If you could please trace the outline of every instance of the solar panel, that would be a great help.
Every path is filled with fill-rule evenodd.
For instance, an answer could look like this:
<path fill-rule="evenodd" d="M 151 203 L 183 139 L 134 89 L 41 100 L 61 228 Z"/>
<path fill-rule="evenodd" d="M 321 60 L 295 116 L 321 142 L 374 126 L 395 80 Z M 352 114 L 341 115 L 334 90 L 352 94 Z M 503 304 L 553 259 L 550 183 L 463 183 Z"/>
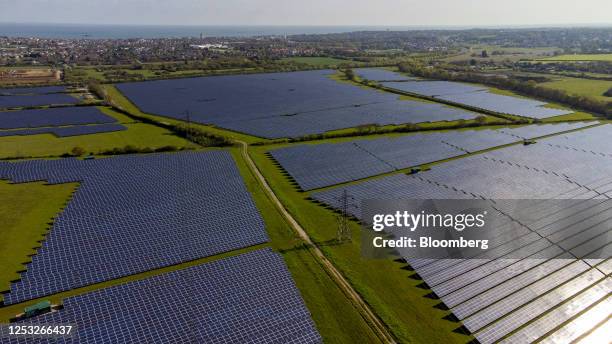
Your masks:
<path fill-rule="evenodd" d="M 94 291 L 65 299 L 62 310 L 33 318 L 21 324 L 35 324 L 39 323 L 70 324 L 76 327 L 74 336 L 61 341 L 68 343 L 143 342 L 205 343 L 264 342 L 287 343 L 321 343 L 321 338 L 281 256 L 268 249 L 262 249 L 208 263 Z M 42 340 L 28 339 L 32 342 L 46 342 Z"/>
<path fill-rule="evenodd" d="M 491 343 L 506 338 L 515 342 L 529 342 L 546 338 L 549 333 L 574 338 L 586 332 L 572 331 L 573 327 L 592 329 L 596 324 L 580 320 L 580 312 L 596 312 L 603 296 L 612 292 L 612 286 L 605 277 L 612 271 L 612 238 L 610 228 L 612 202 L 602 195 L 612 189 L 610 157 L 579 148 L 591 145 L 588 133 L 593 129 L 601 139 L 610 134 L 609 126 L 599 126 L 540 140 L 533 146 L 516 145 L 435 165 L 431 170 L 412 175 L 397 174 L 315 192 L 310 197 L 338 209 L 341 207 L 341 197 L 345 191 L 356 207 L 348 212 L 360 218 L 360 205 L 363 200 L 482 198 L 495 200 L 497 208 L 503 209 L 522 225 L 517 228 L 499 229 L 499 234 L 492 242 L 490 251 L 497 259 L 480 259 L 474 255 L 464 259 L 447 259 L 405 258 L 416 273 L 475 337 L 481 343 Z M 551 201 L 525 204 L 524 209 L 513 209 L 517 203 L 503 203 L 502 199 L 546 199 Z M 545 125 L 522 130 L 534 135 L 551 133 Z M 552 147 L 547 140 L 566 140 L 568 148 Z M 594 283 L 605 280 L 598 290 L 591 289 Z M 571 130 L 572 126 L 551 126 Z M 515 137 L 504 132 L 500 129 L 499 134 Z M 520 234 L 513 239 L 511 233 Z"/>
<path fill-rule="evenodd" d="M 66 94 L 57 93 L 52 93 L 50 94 L 19 95 L 10 95 L 0 96 L 0 109 L 6 109 L 22 107 L 31 107 L 49 105 L 57 105 L 74 104 L 79 103 L 79 99 Z"/>
<path fill-rule="evenodd" d="M 7 129 L 30 128 L 56 126 L 113 123 L 116 119 L 103 113 L 97 107 L 88 106 L 86 107 L 67 107 L 40 109 L 34 109 L 0 112 L 0 129 Z"/>
<path fill-rule="evenodd" d="M 0 164 L 0 177 L 17 183 L 44 180 L 51 184 L 73 182 L 81 183 L 65 208 L 55 219 L 51 230 L 18 282 L 12 283 L 10 293 L 3 298 L 7 305 L 91 284 L 109 280 L 265 242 L 268 240 L 263 221 L 230 154 L 225 151 L 168 153 L 166 154 L 130 155 L 92 160 L 65 159 L 53 160 L 34 160 Z"/>
<path fill-rule="evenodd" d="M 99 133 L 103 133 L 127 130 L 127 127 L 119 124 L 101 124 L 99 125 L 73 126 L 63 127 L 36 128 L 34 129 L 20 129 L 16 130 L 0 131 L 0 137 L 17 136 L 23 136 L 45 134 L 52 134 L 58 137 L 64 137 L 86 135 Z"/>
<path fill-rule="evenodd" d="M 190 120 L 268 138 L 297 137 L 363 125 L 386 125 L 475 118 L 475 113 L 434 103 L 400 100 L 397 95 L 364 88 L 347 83 L 341 83 L 329 78 L 335 71 L 323 70 L 286 73 L 269 73 L 153 81 L 118 84 L 118 89 L 144 112 L 185 120 L 189 110 Z"/>
<path fill-rule="evenodd" d="M 530 99 L 510 96 L 492 93 L 484 87 L 456 82 L 444 81 L 426 81 L 382 82 L 383 86 L 406 92 L 437 98 L 444 100 L 466 105 L 476 108 L 495 112 L 499 113 L 532 118 L 544 118 L 558 116 L 571 113 L 574 111 L 545 107 L 546 103 Z"/>
<path fill-rule="evenodd" d="M 35 95 L 39 94 L 60 93 L 66 91 L 66 87 L 62 86 L 44 86 L 40 87 L 28 87 L 6 88 L 0 88 L 0 96 L 13 95 Z"/>

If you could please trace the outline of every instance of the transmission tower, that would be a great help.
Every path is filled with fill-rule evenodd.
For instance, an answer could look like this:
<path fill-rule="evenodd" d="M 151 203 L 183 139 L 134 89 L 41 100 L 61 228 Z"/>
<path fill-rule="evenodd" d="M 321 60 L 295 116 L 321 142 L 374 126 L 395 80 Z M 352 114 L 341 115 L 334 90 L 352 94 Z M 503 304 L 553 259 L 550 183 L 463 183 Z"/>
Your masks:
<path fill-rule="evenodd" d="M 356 208 L 356 205 L 353 203 L 355 198 L 347 193 L 346 188 L 338 199 L 340 206 L 340 213 L 337 217 L 338 225 L 337 234 L 338 242 L 342 243 L 346 241 L 349 242 L 352 240 L 352 235 L 351 231 L 349 227 L 349 216 L 350 218 L 349 210 L 352 208 Z"/>

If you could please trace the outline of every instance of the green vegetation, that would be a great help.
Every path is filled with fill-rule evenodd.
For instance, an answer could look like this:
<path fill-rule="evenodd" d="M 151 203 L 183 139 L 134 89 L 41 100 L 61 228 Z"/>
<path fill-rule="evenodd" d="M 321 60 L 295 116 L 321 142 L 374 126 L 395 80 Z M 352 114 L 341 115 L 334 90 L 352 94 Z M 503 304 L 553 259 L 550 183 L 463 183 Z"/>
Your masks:
<path fill-rule="evenodd" d="M 360 249 L 360 226 L 356 223 L 350 223 L 353 239 L 352 243 L 336 244 L 336 231 L 337 225 L 335 213 L 316 204 L 308 199 L 308 194 L 298 191 L 265 154 L 269 147 L 252 147 L 251 152 L 252 157 L 279 198 L 288 210 L 305 229 L 336 267 L 340 269 L 353 286 L 391 329 L 400 342 L 424 342 L 464 343 L 470 339 L 466 336 L 452 332 L 459 325 L 441 318 L 450 313 L 433 308 L 439 302 L 425 297 L 430 291 L 416 287 L 422 282 L 409 278 L 411 272 L 401 269 L 402 264 L 387 259 L 373 260 L 362 257 Z"/>
<path fill-rule="evenodd" d="M 603 61 L 612 62 L 612 54 L 574 54 L 570 55 L 562 55 L 543 58 L 540 60 L 547 61 Z"/>
<path fill-rule="evenodd" d="M 612 98 L 604 95 L 612 86 L 612 81 L 579 78 L 565 77 L 555 77 L 554 81 L 537 84 L 542 87 L 564 91 L 570 94 L 587 97 L 591 97 L 598 100 L 605 101 L 612 101 Z"/>
<path fill-rule="evenodd" d="M 9 289 L 10 281 L 19 278 L 17 271 L 24 270 L 23 263 L 30 260 L 28 255 L 35 253 L 33 248 L 39 245 L 37 241 L 42 239 L 48 227 L 48 223 L 66 203 L 78 184 L 45 185 L 41 183 L 10 184 L 5 181 L 0 181 L 0 198 L 3 204 L 0 208 L 0 221 L 2 225 L 2 240 L 0 240 L 0 291 Z"/>
<path fill-rule="evenodd" d="M 75 147 L 81 147 L 85 152 L 96 154 L 102 151 L 129 146 L 154 149 L 167 146 L 184 147 L 195 147 L 190 142 L 174 135 L 168 131 L 145 123 L 134 123 L 130 124 L 124 124 L 129 130 L 59 138 L 51 134 L 0 137 L 0 158 L 33 157 L 41 157 L 60 156 L 64 154 L 70 154 Z"/>
<path fill-rule="evenodd" d="M 281 59 L 282 62 L 293 62 L 315 66 L 319 67 L 328 66 L 337 66 L 343 64 L 355 64 L 355 62 L 350 60 L 339 59 L 330 57 L 290 57 Z"/>

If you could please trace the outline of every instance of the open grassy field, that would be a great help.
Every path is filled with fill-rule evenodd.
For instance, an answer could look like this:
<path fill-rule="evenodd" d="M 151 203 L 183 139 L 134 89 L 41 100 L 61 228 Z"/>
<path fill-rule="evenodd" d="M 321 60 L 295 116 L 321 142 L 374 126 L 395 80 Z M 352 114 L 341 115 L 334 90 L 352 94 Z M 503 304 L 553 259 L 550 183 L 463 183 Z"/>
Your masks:
<path fill-rule="evenodd" d="M 554 47 L 522 48 L 518 47 L 506 47 L 483 45 L 475 45 L 464 49 L 460 53 L 441 59 L 444 61 L 449 62 L 468 61 L 472 59 L 483 62 L 488 61 L 492 61 L 499 62 L 508 60 L 512 61 L 516 61 L 528 59 L 537 59 L 549 56 L 559 50 Z M 487 57 L 482 57 L 481 55 L 483 50 L 487 52 Z"/>
<path fill-rule="evenodd" d="M 612 102 L 612 97 L 608 97 L 603 95 L 608 89 L 612 88 L 612 81 L 587 79 L 582 78 L 562 77 L 554 77 L 554 81 L 542 83 L 538 84 L 539 86 L 562 90 L 571 94 L 595 98 L 595 99 Z"/>
<path fill-rule="evenodd" d="M 302 63 L 318 67 L 323 66 L 336 66 L 344 63 L 345 64 L 347 63 L 356 64 L 356 62 L 347 60 L 339 59 L 328 57 L 291 57 L 287 58 L 284 58 L 280 61 L 289 62 L 293 62 Z"/>
<path fill-rule="evenodd" d="M 190 142 L 176 136 L 164 129 L 143 123 L 133 123 L 131 124 L 124 124 L 129 130 L 103 133 L 59 138 L 51 134 L 0 137 L 0 158 L 31 157 L 40 157 L 59 156 L 65 153 L 69 153 L 74 147 L 81 147 L 88 153 L 96 154 L 101 151 L 124 147 L 130 145 L 139 148 L 159 148 L 164 146 L 187 147 L 193 146 Z"/>
<path fill-rule="evenodd" d="M 469 341 L 470 337 L 452 332 L 459 325 L 442 319 L 448 312 L 434 308 L 438 301 L 424 297 L 430 292 L 416 287 L 421 282 L 410 278 L 411 272 L 401 269 L 402 264 L 386 259 L 379 260 L 365 259 L 360 253 L 360 226 L 356 223 L 350 223 L 353 237 L 352 242 L 339 245 L 335 241 L 337 224 L 335 213 L 307 200 L 308 194 L 298 191 L 264 153 L 269 147 L 254 147 L 250 149 L 252 157 L 280 199 L 288 210 L 307 231 L 312 238 L 367 302 L 389 327 L 400 342 L 418 342 L 463 343 Z"/>
<path fill-rule="evenodd" d="M 37 240 L 41 240 L 48 227 L 48 223 L 60 210 L 64 206 L 77 185 L 75 184 L 45 185 L 41 182 L 21 184 L 11 184 L 6 181 L 0 181 L 0 198 L 2 202 L 0 209 L 0 221 L 2 225 L 0 245 L 0 291 L 9 289 L 10 281 L 19 278 L 17 271 L 24 269 L 23 263 L 29 261 L 28 255 L 35 252 L 33 248 L 38 245 Z"/>
<path fill-rule="evenodd" d="M 566 55 L 562 55 L 543 58 L 540 60 L 549 61 L 603 61 L 612 62 L 612 54 L 568 54 Z"/>

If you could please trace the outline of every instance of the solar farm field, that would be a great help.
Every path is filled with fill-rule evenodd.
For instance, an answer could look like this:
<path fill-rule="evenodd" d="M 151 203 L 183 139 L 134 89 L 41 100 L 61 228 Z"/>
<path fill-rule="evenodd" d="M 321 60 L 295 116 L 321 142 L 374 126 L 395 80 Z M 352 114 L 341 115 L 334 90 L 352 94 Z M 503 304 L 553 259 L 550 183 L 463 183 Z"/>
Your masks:
<path fill-rule="evenodd" d="M 413 270 L 480 343 L 506 342 L 511 343 L 540 341 L 547 342 L 569 342 L 586 334 L 609 316 L 612 264 L 610 257 L 612 212 L 612 176 L 612 156 L 607 148 L 598 148 L 598 143 L 612 132 L 612 126 L 607 124 L 541 139 L 534 145 L 515 145 L 432 166 L 432 170 L 412 175 L 397 174 L 312 193 L 314 199 L 337 208 L 341 206 L 340 196 L 345 192 L 355 198 L 355 208 L 349 209 L 353 215 L 360 217 L 359 201 L 366 199 L 436 199 L 477 198 L 494 200 L 513 199 L 574 199 L 572 203 L 545 204 L 521 210 L 524 217 L 518 218 L 523 234 L 517 239 L 501 235 L 493 244 L 499 259 L 405 259 Z M 526 258 L 511 259 L 512 250 L 521 251 Z M 586 258 L 595 253 L 602 258 Z"/>
<path fill-rule="evenodd" d="M 528 99 L 494 93 L 475 85 L 417 80 L 387 69 L 354 69 L 359 78 L 414 88 L 433 99 L 425 101 L 348 81 L 328 70 L 205 77 L 102 85 L 108 106 L 74 106 L 0 111 L 0 196 L 8 209 L 0 209 L 0 223 L 7 223 L 6 237 L 16 243 L 10 247 L 0 243 L 0 322 L 5 322 L 42 300 L 54 304 L 52 311 L 19 322 L 23 324 L 72 323 L 79 331 L 62 342 L 165 342 L 210 343 L 245 342 L 346 343 L 371 342 L 426 343 L 569 342 L 598 334 L 609 318 L 612 263 L 608 255 L 612 242 L 612 151 L 605 144 L 612 133 L 608 120 L 517 125 L 511 121 L 494 122 L 495 115 L 485 116 L 435 101 L 459 98 L 473 107 L 566 112 Z M 405 199 L 483 199 L 508 219 L 491 243 L 494 257 L 466 256 L 461 259 L 368 258 L 362 252 L 361 201 L 369 199 Z M 405 125 L 399 131 L 366 131 L 370 124 L 397 125 L 430 121 L 462 124 L 446 128 Z M 66 88 L 4 89 L 5 97 L 65 94 Z M 504 208 L 509 200 L 569 199 L 575 203 L 538 203 L 532 208 Z M 151 148 L 134 154 L 116 149 L 126 145 L 153 148 L 170 145 L 186 151 L 153 154 Z M 228 139 L 229 145 L 210 147 L 195 138 L 199 131 Z M 337 234 L 343 224 L 350 233 L 350 241 Z M 93 153 L 86 158 L 66 157 L 77 146 L 75 156 Z M 335 133 L 354 130 L 344 137 Z M 293 137 L 299 140 L 267 140 Z M 344 208 L 352 217 L 341 216 Z"/>
<path fill-rule="evenodd" d="M 71 343 L 129 342 L 135 339 L 146 342 L 219 343 L 241 342 L 245 339 L 266 342 L 318 343 L 322 340 L 280 255 L 268 249 L 263 249 L 176 271 L 72 297 L 65 300 L 63 309 L 37 318 L 34 323 L 42 321 L 61 324 L 71 324 L 78 327 L 78 333 L 64 342 Z M 143 334 L 142 329 L 151 329 Z"/>
<path fill-rule="evenodd" d="M 81 185 L 64 211 L 55 219 L 53 228 L 19 283 L 12 284 L 10 293 L 5 296 L 5 303 L 10 304 L 133 274 L 265 242 L 267 238 L 262 221 L 244 186 L 230 155 L 224 152 L 163 154 L 140 157 L 118 157 L 87 161 L 75 160 L 30 161 L 18 163 L 3 163 L 0 167 L 0 178 L 17 183 L 45 180 L 52 184 L 59 184 L 80 181 Z M 58 279 L 54 276 L 63 271 L 71 271 L 71 277 Z M 171 240 L 166 235 L 172 228 L 180 229 Z M 226 205 L 215 193 L 222 189 Z M 207 223 L 205 232 L 197 227 L 201 222 Z M 138 186 L 128 194 L 119 191 Z M 133 254 L 140 256 L 139 260 L 128 259 Z M 229 212 L 235 217 L 227 217 L 219 215 Z M 175 222 L 176 217 L 182 219 L 181 225 Z M 107 262 L 117 262 L 116 266 L 109 266 Z M 189 187 L 181 187 L 184 183 L 189 183 Z M 248 227 L 248 235 L 243 230 Z M 111 213 L 112 217 L 104 216 Z"/>
<path fill-rule="evenodd" d="M 524 140 L 575 129 L 595 124 L 598 122 L 576 122 L 578 123 L 560 124 L 534 125 L 508 129 L 448 132 L 412 135 L 388 138 L 353 140 L 340 143 L 295 145 L 270 151 L 271 156 L 292 176 L 304 191 L 352 181 L 430 163 Z"/>
<path fill-rule="evenodd" d="M 72 125 L 91 124 L 114 123 L 115 119 L 101 112 L 98 108 L 89 106 L 90 107 L 69 107 L 23 110 L 0 112 L 0 129 L 34 128 L 38 127 L 61 126 Z"/>
<path fill-rule="evenodd" d="M 300 72 L 225 76 L 117 84 L 117 88 L 143 112 L 183 120 L 188 120 L 203 124 L 212 124 L 216 126 L 265 138 L 297 137 L 363 125 L 375 124 L 380 125 L 457 120 L 476 118 L 477 114 L 431 102 L 401 100 L 395 95 L 333 80 L 331 70 Z"/>
<path fill-rule="evenodd" d="M 382 86 L 410 93 L 422 95 L 469 106 L 475 108 L 482 109 L 498 113 L 516 116 L 541 119 L 569 114 L 574 112 L 570 110 L 558 109 L 547 107 L 547 103 L 529 99 L 494 93 L 484 87 L 475 85 L 446 81 L 434 81 L 421 80 L 417 81 L 381 82 Z"/>

